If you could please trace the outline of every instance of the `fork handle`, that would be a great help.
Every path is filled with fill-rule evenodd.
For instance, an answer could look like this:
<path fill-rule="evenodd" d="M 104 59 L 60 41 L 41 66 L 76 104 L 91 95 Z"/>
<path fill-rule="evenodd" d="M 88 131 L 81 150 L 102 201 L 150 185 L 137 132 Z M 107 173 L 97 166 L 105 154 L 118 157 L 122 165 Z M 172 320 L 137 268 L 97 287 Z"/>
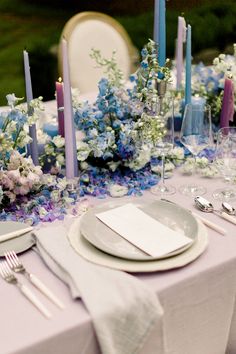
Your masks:
<path fill-rule="evenodd" d="M 29 278 L 33 285 L 36 287 L 49 299 L 57 306 L 61 309 L 64 309 L 64 305 L 52 292 L 42 281 L 37 278 L 34 274 L 30 273 L 29 276 Z"/>
<path fill-rule="evenodd" d="M 36 307 L 46 318 L 50 319 L 52 315 L 51 314 L 49 311 L 40 301 L 30 289 L 26 286 L 22 284 L 21 284 L 19 288 L 23 295 Z"/>

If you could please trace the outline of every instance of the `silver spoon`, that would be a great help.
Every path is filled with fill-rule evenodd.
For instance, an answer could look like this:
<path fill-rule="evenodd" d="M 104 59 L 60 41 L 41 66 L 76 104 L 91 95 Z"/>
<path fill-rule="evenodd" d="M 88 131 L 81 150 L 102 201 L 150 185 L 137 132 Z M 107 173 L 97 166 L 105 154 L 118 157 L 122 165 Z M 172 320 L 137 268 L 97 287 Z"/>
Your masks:
<path fill-rule="evenodd" d="M 222 205 L 223 210 L 228 214 L 231 215 L 235 215 L 235 208 L 228 203 L 227 202 L 223 202 Z"/>
<path fill-rule="evenodd" d="M 204 212 L 213 213 L 219 216 L 232 223 L 236 224 L 236 217 L 235 219 L 232 215 L 234 214 L 230 214 L 230 215 L 224 211 L 215 209 L 211 203 L 203 197 L 197 196 L 194 200 L 196 205 L 198 209 Z M 228 211 L 229 213 L 229 209 L 227 209 Z"/>

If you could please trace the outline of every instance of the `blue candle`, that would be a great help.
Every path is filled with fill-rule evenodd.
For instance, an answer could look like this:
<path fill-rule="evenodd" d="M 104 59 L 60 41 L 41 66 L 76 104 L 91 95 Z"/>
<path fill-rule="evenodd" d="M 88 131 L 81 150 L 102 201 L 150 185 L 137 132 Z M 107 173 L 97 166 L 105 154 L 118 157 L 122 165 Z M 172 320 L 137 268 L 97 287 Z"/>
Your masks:
<path fill-rule="evenodd" d="M 25 81 L 26 91 L 26 95 L 28 107 L 28 112 L 30 115 L 30 111 L 29 106 L 30 102 L 33 98 L 32 88 L 30 70 L 28 52 L 24 50 L 23 54 L 24 62 Z M 34 123 L 33 125 L 29 126 L 29 134 L 32 139 L 32 141 L 29 146 L 28 149 L 34 164 L 35 165 L 39 165 L 38 156 L 38 147 L 37 140 L 36 127 Z"/>
<path fill-rule="evenodd" d="M 159 0 L 155 0 L 154 11 L 154 23 L 153 38 L 156 43 L 159 43 Z"/>
<path fill-rule="evenodd" d="M 186 74 L 185 93 L 185 105 L 189 103 L 191 103 L 191 62 L 192 58 L 191 53 L 191 27 L 192 26 L 188 25 L 187 30 L 187 41 L 186 48 Z"/>
<path fill-rule="evenodd" d="M 159 36 L 158 45 L 159 43 L 158 54 L 158 60 L 159 64 L 161 67 L 165 66 L 166 58 L 166 3 L 165 1 L 167 0 L 159 0 L 159 33 L 158 31 Z"/>

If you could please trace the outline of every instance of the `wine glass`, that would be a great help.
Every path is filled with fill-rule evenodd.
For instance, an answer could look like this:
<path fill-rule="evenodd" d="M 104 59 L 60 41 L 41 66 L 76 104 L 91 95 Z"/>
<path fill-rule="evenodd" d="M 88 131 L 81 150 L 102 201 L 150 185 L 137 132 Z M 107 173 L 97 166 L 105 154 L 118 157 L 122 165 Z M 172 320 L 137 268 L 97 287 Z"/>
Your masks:
<path fill-rule="evenodd" d="M 236 177 L 236 127 L 224 127 L 219 130 L 217 134 L 217 140 L 215 154 L 215 164 L 220 174 L 224 179 L 224 181 L 230 184 L 233 184 Z M 213 197 L 218 200 L 225 201 L 231 200 L 236 198 L 236 189 L 232 185 L 228 187 L 227 186 L 218 189 L 213 192 Z"/>
<path fill-rule="evenodd" d="M 176 191 L 175 187 L 169 184 L 170 183 L 165 183 L 165 158 L 168 153 L 173 149 L 174 143 L 174 128 L 173 105 L 173 100 L 174 99 L 170 98 L 168 104 L 164 104 L 164 101 L 161 102 L 159 108 L 159 115 L 161 134 L 155 143 L 155 150 L 157 155 L 161 157 L 161 179 L 157 185 L 151 188 L 151 192 L 156 195 L 170 195 L 175 193 Z"/>
<path fill-rule="evenodd" d="M 191 152 L 195 160 L 194 167 L 196 172 L 196 159 L 198 154 L 208 146 L 212 145 L 213 141 L 212 134 L 211 113 L 211 109 L 209 105 L 200 105 L 188 103 L 185 108 L 182 125 L 180 135 L 180 140 L 183 145 Z M 202 195 L 206 193 L 206 188 L 202 186 L 195 184 L 188 185 L 180 186 L 179 190 L 182 194 L 191 196 Z"/>

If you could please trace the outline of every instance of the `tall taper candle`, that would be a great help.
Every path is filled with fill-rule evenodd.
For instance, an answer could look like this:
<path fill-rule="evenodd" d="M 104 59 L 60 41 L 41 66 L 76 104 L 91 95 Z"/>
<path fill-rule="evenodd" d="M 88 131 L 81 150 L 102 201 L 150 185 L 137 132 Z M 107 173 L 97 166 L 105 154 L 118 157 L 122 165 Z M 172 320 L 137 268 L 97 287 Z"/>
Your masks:
<path fill-rule="evenodd" d="M 63 87 L 63 83 L 61 78 L 60 77 L 56 83 L 56 97 L 57 103 L 58 129 L 58 133 L 63 137 L 65 136 L 64 129 L 64 98 Z"/>
<path fill-rule="evenodd" d="M 191 27 L 192 26 L 188 25 L 187 30 L 187 35 L 186 54 L 186 74 L 185 93 L 185 104 L 191 103 L 191 63 L 192 59 L 191 50 Z"/>
<path fill-rule="evenodd" d="M 72 102 L 71 89 L 69 69 L 68 54 L 67 43 L 65 39 L 63 39 L 62 42 L 63 71 L 64 91 L 64 110 L 65 146 L 66 177 L 69 179 L 73 179 L 73 178 L 78 176 L 78 166 L 76 146 L 76 141 L 75 128 L 74 124 Z"/>
<path fill-rule="evenodd" d="M 228 127 L 229 125 L 229 121 L 233 121 L 234 113 L 234 88 L 232 80 L 228 78 L 225 79 L 224 89 L 224 93 L 223 97 L 221 113 L 220 120 L 220 127 Z"/>
<path fill-rule="evenodd" d="M 30 102 L 33 98 L 33 96 L 31 78 L 28 53 L 25 49 L 23 52 L 24 66 L 25 78 L 26 96 L 28 107 L 28 112 L 30 115 L 30 105 L 29 107 Z M 32 139 L 32 141 L 28 147 L 29 149 L 29 154 L 30 154 L 33 161 L 34 165 L 39 165 L 38 156 L 38 146 L 37 142 L 36 125 L 34 124 L 29 127 L 29 134 Z"/>
<path fill-rule="evenodd" d="M 154 25 L 153 34 L 153 38 L 156 43 L 159 43 L 159 0 L 155 0 L 154 7 Z"/>
<path fill-rule="evenodd" d="M 178 30 L 177 39 L 176 58 L 176 73 L 177 71 L 176 78 L 176 89 L 179 90 L 181 89 L 182 76 L 183 72 L 183 44 L 186 40 L 186 25 L 185 20 L 184 18 L 179 16 L 178 19 Z"/>
<path fill-rule="evenodd" d="M 166 0 L 159 0 L 159 38 L 158 42 L 159 46 L 158 51 L 158 60 L 159 64 L 161 67 L 165 66 L 166 58 Z"/>

